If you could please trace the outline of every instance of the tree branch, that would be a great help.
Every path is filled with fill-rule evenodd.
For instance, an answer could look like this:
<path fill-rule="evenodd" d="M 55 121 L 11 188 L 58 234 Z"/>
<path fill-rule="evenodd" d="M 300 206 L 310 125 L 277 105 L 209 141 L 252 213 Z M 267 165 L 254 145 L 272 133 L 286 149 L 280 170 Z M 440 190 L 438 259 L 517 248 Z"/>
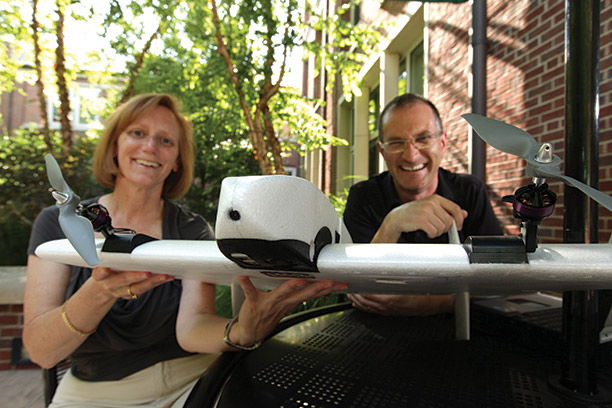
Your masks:
<path fill-rule="evenodd" d="M 68 90 L 65 76 L 66 70 L 65 66 L 64 43 L 64 18 L 65 0 L 56 0 L 58 19 L 56 23 L 57 49 L 56 47 L 56 72 L 60 103 L 60 119 L 62 140 L 64 149 L 72 145 L 72 129 L 69 115 L 71 110 Z"/>
<path fill-rule="evenodd" d="M 156 30 L 149 38 L 136 58 L 134 66 L 130 73 L 128 84 L 118 104 L 119 106 L 133 96 L 134 91 L 134 87 L 136 79 L 144 63 L 144 59 L 146 55 L 149 51 L 153 41 L 156 37 L 162 33 L 163 24 L 163 20 L 161 20 Z"/>
<path fill-rule="evenodd" d="M 238 96 L 239 102 L 249 129 L 249 137 L 257 153 L 259 165 L 263 174 L 270 174 L 270 166 L 267 159 L 267 151 L 258 120 L 254 118 L 238 77 L 233 62 L 221 33 L 221 25 L 219 19 L 216 1 L 210 0 L 213 22 L 215 29 L 214 35 L 217 43 L 217 47 L 218 51 L 224 60 L 226 64 L 227 71 L 231 81 Z M 257 108 L 254 116 L 258 116 Z"/>

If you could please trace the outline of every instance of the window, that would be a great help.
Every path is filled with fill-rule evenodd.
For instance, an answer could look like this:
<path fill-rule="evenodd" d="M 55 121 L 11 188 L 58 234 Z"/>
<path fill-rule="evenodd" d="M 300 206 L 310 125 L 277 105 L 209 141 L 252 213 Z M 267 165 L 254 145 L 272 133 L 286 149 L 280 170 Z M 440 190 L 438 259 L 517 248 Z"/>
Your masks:
<path fill-rule="evenodd" d="M 84 84 L 70 90 L 70 108 L 71 106 L 70 120 L 74 131 L 85 131 L 92 128 L 100 128 L 100 118 L 98 113 L 105 102 L 102 96 L 102 88 Z M 49 97 L 49 120 L 51 129 L 60 129 L 60 103 L 58 95 L 53 95 Z"/>
<path fill-rule="evenodd" d="M 410 62 L 409 91 L 420 95 L 424 95 L 425 72 L 424 59 L 424 49 L 423 40 L 409 53 Z"/>
<path fill-rule="evenodd" d="M 424 95 L 425 74 L 423 40 L 417 46 L 408 53 L 407 57 L 402 58 L 400 62 L 398 82 L 398 93 L 401 94 L 408 92 L 415 93 L 419 95 Z"/>
<path fill-rule="evenodd" d="M 400 60 L 400 65 L 399 70 L 400 74 L 398 78 L 398 94 L 400 95 L 405 93 L 408 92 L 408 75 L 406 63 L 406 59 L 405 57 Z"/>
<path fill-rule="evenodd" d="M 353 25 L 355 25 L 359 24 L 361 11 L 360 10 L 360 4 L 358 3 L 353 3 L 351 7 L 351 21 Z"/>

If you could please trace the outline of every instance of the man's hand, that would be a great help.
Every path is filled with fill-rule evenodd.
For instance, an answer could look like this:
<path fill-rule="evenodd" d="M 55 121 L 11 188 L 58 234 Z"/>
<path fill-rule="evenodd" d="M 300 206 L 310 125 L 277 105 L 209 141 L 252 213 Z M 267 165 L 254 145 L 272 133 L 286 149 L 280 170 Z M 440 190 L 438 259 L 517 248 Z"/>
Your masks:
<path fill-rule="evenodd" d="M 369 312 L 384 315 L 409 316 L 424 316 L 452 312 L 454 305 L 454 295 L 375 295 L 347 294 L 353 306 L 358 309 Z"/>
<path fill-rule="evenodd" d="M 435 194 L 428 197 L 405 203 L 389 212 L 371 242 L 374 243 L 397 243 L 401 233 L 421 230 L 425 232 L 429 238 L 434 238 L 439 236 L 448 231 L 455 221 L 458 230 L 462 229 L 464 219 L 467 217 L 467 211 L 464 210 L 455 203 L 439 195 Z"/>

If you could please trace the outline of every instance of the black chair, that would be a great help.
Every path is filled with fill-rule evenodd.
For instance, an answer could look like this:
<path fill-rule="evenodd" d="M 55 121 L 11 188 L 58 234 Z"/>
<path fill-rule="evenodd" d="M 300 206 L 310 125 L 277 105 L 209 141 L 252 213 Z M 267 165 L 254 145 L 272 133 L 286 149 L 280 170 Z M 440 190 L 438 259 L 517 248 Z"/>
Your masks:
<path fill-rule="evenodd" d="M 43 369 L 44 393 L 44 398 L 45 406 L 49 406 L 52 400 L 60 380 L 64 375 L 70 368 L 71 364 L 69 360 L 64 360 L 59 363 L 53 367 L 49 369 Z"/>

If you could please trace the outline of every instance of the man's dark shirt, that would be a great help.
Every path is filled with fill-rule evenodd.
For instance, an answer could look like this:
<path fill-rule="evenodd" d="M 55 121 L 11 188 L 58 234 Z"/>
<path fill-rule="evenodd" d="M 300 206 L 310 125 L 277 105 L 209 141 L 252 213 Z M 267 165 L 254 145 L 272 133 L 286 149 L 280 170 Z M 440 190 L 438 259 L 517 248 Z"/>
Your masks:
<path fill-rule="evenodd" d="M 368 180 L 360 182 L 351 187 L 344 214 L 344 221 L 354 243 L 370 243 L 386 215 L 393 209 L 402 204 L 395 189 L 391 175 L 386 171 Z M 492 209 L 487 195 L 486 186 L 474 176 L 466 174 L 456 174 L 440 168 L 438 185 L 436 193 L 454 202 L 467 211 L 468 215 L 459 234 L 462 243 L 468 236 L 487 235 L 503 235 L 503 231 Z M 449 243 L 447 232 L 433 239 L 428 238 L 424 231 L 419 230 L 414 232 L 402 233 L 397 243 Z"/>

